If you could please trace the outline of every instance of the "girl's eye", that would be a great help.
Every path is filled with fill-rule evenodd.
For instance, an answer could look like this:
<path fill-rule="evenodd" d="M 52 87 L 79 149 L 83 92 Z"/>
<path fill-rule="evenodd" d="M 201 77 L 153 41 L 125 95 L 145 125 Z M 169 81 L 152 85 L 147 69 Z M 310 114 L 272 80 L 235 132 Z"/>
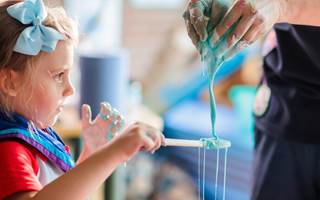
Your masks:
<path fill-rule="evenodd" d="M 54 80 L 58 82 L 58 83 L 62 83 L 63 81 L 65 72 L 61 72 L 59 73 L 54 76 Z"/>

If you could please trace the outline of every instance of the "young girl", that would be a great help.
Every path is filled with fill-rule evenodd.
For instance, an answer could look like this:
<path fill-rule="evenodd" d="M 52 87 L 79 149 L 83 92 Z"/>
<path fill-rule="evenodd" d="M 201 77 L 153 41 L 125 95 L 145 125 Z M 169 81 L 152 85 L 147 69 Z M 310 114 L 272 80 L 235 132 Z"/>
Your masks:
<path fill-rule="evenodd" d="M 113 112 L 107 104 L 103 104 L 100 113 L 92 123 L 90 109 L 86 104 L 82 109 L 83 134 L 85 146 L 76 167 L 65 145 L 51 127 L 55 122 L 64 105 L 66 98 L 74 93 L 70 80 L 70 70 L 73 65 L 73 45 L 77 38 L 71 21 L 61 9 L 47 9 L 41 0 L 26 0 L 24 1 L 7 1 L 0 3 L 0 122 L 0 199 L 20 200 L 31 199 L 58 199 L 75 200 L 86 199 L 115 169 L 118 165 L 129 159 L 141 150 L 154 151 L 159 148 L 164 139 L 160 132 L 146 124 L 136 123 L 128 127 L 120 134 L 109 141 L 106 141 L 106 134 L 111 130 L 114 134 L 119 128 L 120 118 L 118 114 Z"/>

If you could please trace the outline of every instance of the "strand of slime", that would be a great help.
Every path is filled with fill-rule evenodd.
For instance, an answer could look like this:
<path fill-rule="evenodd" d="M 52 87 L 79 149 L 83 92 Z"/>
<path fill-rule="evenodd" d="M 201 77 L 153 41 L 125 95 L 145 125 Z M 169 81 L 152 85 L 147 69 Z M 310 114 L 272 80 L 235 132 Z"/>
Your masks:
<path fill-rule="evenodd" d="M 225 56 L 227 47 L 227 42 L 226 38 L 235 28 L 238 23 L 237 23 L 231 27 L 221 38 L 216 45 L 212 45 L 211 41 L 213 36 L 209 37 L 206 41 L 203 41 L 199 43 L 199 47 L 201 50 L 201 59 L 206 69 L 207 69 L 209 82 L 210 104 L 211 125 L 212 127 L 212 134 L 215 139 L 219 139 L 218 138 L 215 132 L 216 107 L 213 88 L 215 76 L 218 70 L 221 66 L 225 60 Z M 208 27 L 212 27 L 214 26 L 209 24 Z M 209 28 L 209 30 L 213 30 L 213 28 Z"/>
<path fill-rule="evenodd" d="M 216 110 L 216 106 L 213 87 L 214 89 L 214 84 L 215 76 L 218 70 L 224 61 L 224 57 L 218 54 L 219 51 L 218 48 L 213 48 L 215 49 L 210 48 L 210 46 L 208 42 L 207 42 L 202 45 L 207 50 L 203 51 L 206 53 L 203 56 L 203 62 L 208 72 L 209 85 L 210 103 L 210 112 L 211 122 L 212 132 L 211 132 L 214 139 L 218 139 L 218 137 L 216 134 L 215 130 Z M 215 185 L 215 200 L 217 200 L 219 171 L 220 159 L 219 157 L 220 153 L 219 149 L 217 149 L 217 160 L 216 164 Z M 226 172 L 224 172 L 224 178 L 223 195 L 223 199 L 225 196 L 225 188 L 226 176 Z M 203 180 L 203 191 L 205 187 L 205 180 Z M 226 155 L 225 157 L 225 165 L 226 163 Z M 205 163 L 205 156 L 204 158 L 204 165 Z M 205 177 L 203 174 L 203 179 L 205 179 Z"/>
<path fill-rule="evenodd" d="M 198 151 L 198 200 L 201 200 L 201 149 L 199 146 Z"/>
<path fill-rule="evenodd" d="M 205 169 L 206 165 L 206 148 L 203 148 L 203 187 L 202 185 L 203 189 L 202 187 L 203 193 L 203 199 L 205 199 L 205 182 L 206 168 Z"/>
<path fill-rule="evenodd" d="M 216 73 L 223 62 L 223 59 L 219 59 L 215 56 L 208 57 L 211 55 L 209 53 L 209 56 L 206 56 L 204 63 L 208 71 L 209 86 L 210 100 L 210 112 L 211 120 L 212 134 L 215 139 L 217 139 L 218 138 L 215 132 L 215 128 L 216 112 L 216 107 L 214 93 L 213 86 L 214 88 L 214 81 Z"/>
<path fill-rule="evenodd" d="M 219 159 L 220 161 L 219 155 L 220 153 L 218 152 L 220 152 L 218 148 L 217 150 L 216 163 L 216 167 L 215 182 L 215 200 L 216 200 L 218 195 L 217 196 L 218 186 L 218 181 L 219 163 L 220 165 Z"/>
<path fill-rule="evenodd" d="M 224 173 L 223 188 L 223 200 L 225 200 L 225 195 L 226 181 L 227 166 L 227 160 L 228 148 L 225 149 L 224 165 Z"/>
<path fill-rule="evenodd" d="M 199 48 L 202 49 L 201 54 L 202 60 L 208 72 L 209 85 L 210 101 L 210 112 L 212 132 L 213 139 L 218 139 L 218 135 L 217 137 L 215 130 L 216 110 L 216 107 L 213 88 L 215 76 L 217 71 L 224 61 L 223 53 L 219 54 L 223 48 L 227 45 L 226 39 L 226 35 L 227 35 L 234 29 L 236 25 L 229 30 L 227 32 L 221 39 L 219 43 L 213 48 L 211 45 L 212 36 L 206 41 L 200 43 L 201 47 Z M 215 200 L 217 199 L 218 181 L 219 166 L 220 162 L 219 155 L 219 149 L 217 149 L 217 161 L 216 165 L 215 196 Z M 205 154 L 206 148 L 204 148 L 203 175 L 203 199 L 205 198 L 204 194 L 205 188 Z M 223 200 L 224 200 L 225 194 L 226 171 L 224 173 Z M 224 168 L 226 169 L 226 154 L 225 157 L 225 164 Z M 211 27 L 209 30 L 213 30 Z M 227 147 L 226 150 L 227 152 Z"/>

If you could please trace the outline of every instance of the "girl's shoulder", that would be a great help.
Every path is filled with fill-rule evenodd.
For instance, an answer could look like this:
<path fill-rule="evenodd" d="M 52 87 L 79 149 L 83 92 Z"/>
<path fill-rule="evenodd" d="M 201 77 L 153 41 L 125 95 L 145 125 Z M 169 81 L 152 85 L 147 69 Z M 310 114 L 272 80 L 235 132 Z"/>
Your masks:
<path fill-rule="evenodd" d="M 37 174 L 39 169 L 36 158 L 38 157 L 42 160 L 46 160 L 46 158 L 39 152 L 33 147 L 26 143 L 22 141 L 14 139 L 9 139 L 11 140 L 1 140 L 0 143 L 0 152 L 1 162 L 8 166 L 17 167 L 20 165 L 26 164 L 30 165 L 35 173 Z"/>
<path fill-rule="evenodd" d="M 41 190 L 42 186 L 38 178 L 39 171 L 40 169 L 36 159 L 40 154 L 35 149 L 24 142 L 12 139 L 7 140 L 0 140 L 0 156 L 1 160 L 0 171 L 0 199 L 4 199 L 6 196 L 22 191 L 30 191 L 28 190 L 36 191 Z"/>

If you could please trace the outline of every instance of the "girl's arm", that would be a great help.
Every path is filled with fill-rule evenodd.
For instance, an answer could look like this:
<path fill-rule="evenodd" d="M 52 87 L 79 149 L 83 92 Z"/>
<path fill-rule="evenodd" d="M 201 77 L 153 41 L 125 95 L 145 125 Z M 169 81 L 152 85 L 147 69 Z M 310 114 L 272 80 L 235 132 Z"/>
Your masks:
<path fill-rule="evenodd" d="M 104 182 L 106 178 L 110 176 L 117 166 L 126 160 L 126 156 L 118 143 L 114 143 L 110 142 L 106 147 L 99 151 L 94 154 L 81 163 L 76 167 L 65 174 L 50 184 L 44 187 L 41 191 L 37 193 L 33 199 L 63 199 L 67 200 L 74 199 L 85 199 L 91 194 Z"/>
<path fill-rule="evenodd" d="M 51 183 L 47 185 L 41 190 L 37 192 L 26 192 L 18 193 L 7 199 L 12 200 L 40 200 L 44 199 L 49 200 L 71 200 L 75 199 L 80 200 L 87 198 L 91 194 L 110 176 L 117 166 L 131 157 L 141 150 L 141 149 L 152 152 L 160 147 L 163 140 L 161 133 L 149 126 L 140 123 L 136 123 L 128 128 L 120 135 L 105 145 L 105 146 L 82 162 L 77 166 Z"/>
<path fill-rule="evenodd" d="M 79 156 L 79 157 L 76 162 L 76 165 L 80 164 L 82 162 L 92 154 L 88 149 L 89 148 L 85 145 L 84 145 L 82 150 Z"/>
<path fill-rule="evenodd" d="M 117 166 L 126 160 L 126 156 L 118 143 L 114 143 L 110 142 L 106 147 L 97 152 L 90 157 L 62 176 L 46 186 L 34 196 L 34 200 L 46 199 L 50 200 L 59 199 L 64 200 L 77 199 L 81 200 L 86 198 L 96 190 L 106 179 L 106 178 L 110 176 Z"/>

